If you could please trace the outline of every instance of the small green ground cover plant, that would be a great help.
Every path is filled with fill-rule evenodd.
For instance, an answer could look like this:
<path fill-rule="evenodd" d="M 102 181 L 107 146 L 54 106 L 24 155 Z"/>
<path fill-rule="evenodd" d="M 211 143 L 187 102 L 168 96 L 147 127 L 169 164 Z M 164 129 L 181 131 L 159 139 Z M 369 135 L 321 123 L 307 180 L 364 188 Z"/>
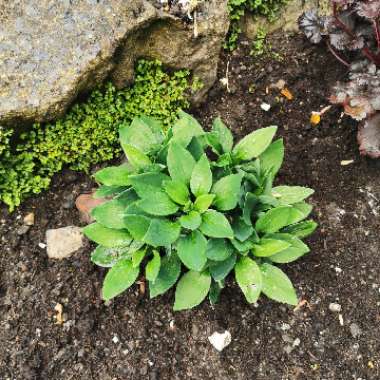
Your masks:
<path fill-rule="evenodd" d="M 178 109 L 189 107 L 188 96 L 192 85 L 189 71 L 183 70 L 172 73 L 165 72 L 160 62 L 141 60 L 137 66 L 134 86 L 119 91 L 110 83 L 92 92 L 87 101 L 74 105 L 66 116 L 54 123 L 45 125 L 35 124 L 31 130 L 21 135 L 16 146 L 10 141 L 14 130 L 0 128 L 0 200 L 9 206 L 10 212 L 19 205 L 27 196 L 38 193 L 49 186 L 52 176 L 64 167 L 87 172 L 92 165 L 112 159 L 120 154 L 118 139 L 118 124 L 125 122 L 129 122 L 136 116 L 143 114 L 149 115 L 163 121 L 166 126 L 175 119 Z"/>
<path fill-rule="evenodd" d="M 228 5 L 231 23 L 230 30 L 225 43 L 225 49 L 232 51 L 236 48 L 239 37 L 242 31 L 239 22 L 247 11 L 252 13 L 253 17 L 262 16 L 266 17 L 271 22 L 275 20 L 281 7 L 286 4 L 289 0 L 229 0 Z"/>
<path fill-rule="evenodd" d="M 105 300 L 110 300 L 129 288 L 142 272 L 149 283 L 150 298 L 161 295 L 176 284 L 174 311 L 196 307 L 208 296 L 212 303 L 217 302 L 227 276 L 233 271 L 237 282 L 249 303 L 256 303 L 261 293 L 272 299 L 293 305 L 297 305 L 297 296 L 290 280 L 276 264 L 291 263 L 309 252 L 309 248 L 300 240 L 315 231 L 316 223 L 307 219 L 313 207 L 304 201 L 314 192 L 310 188 L 295 186 L 273 186 L 273 181 L 283 162 L 284 148 L 282 139 L 271 142 L 277 130 L 274 126 L 256 130 L 235 144 L 231 132 L 220 119 L 215 119 L 210 132 L 205 132 L 196 119 L 181 111 L 178 118 L 167 132 L 159 121 L 149 117 L 135 118 L 131 124 L 124 123 L 119 130 L 121 146 L 129 162 L 119 166 L 111 166 L 97 172 L 94 179 L 101 184 L 94 196 L 110 199 L 93 209 L 91 214 L 96 221 L 84 228 L 84 234 L 98 245 L 91 255 L 92 262 L 100 266 L 110 268 L 103 283 L 102 295 Z"/>

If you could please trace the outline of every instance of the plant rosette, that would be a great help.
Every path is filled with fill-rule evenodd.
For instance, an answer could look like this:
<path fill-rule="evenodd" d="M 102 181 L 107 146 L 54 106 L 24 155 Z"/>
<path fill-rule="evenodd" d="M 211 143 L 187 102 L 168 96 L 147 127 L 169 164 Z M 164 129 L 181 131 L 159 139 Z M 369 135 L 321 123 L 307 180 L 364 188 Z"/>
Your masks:
<path fill-rule="evenodd" d="M 233 274 L 248 303 L 255 303 L 262 293 L 273 300 L 293 305 L 297 305 L 297 297 L 291 281 L 277 265 L 292 262 L 309 252 L 309 248 L 300 240 L 315 231 L 316 223 L 306 219 L 313 208 L 304 201 L 313 193 L 312 189 L 296 186 L 273 186 L 273 181 L 283 162 L 284 148 L 282 139 L 271 142 L 278 128 L 273 126 L 253 131 L 235 145 L 231 131 L 218 118 L 214 121 L 211 131 L 206 132 L 194 118 L 181 111 L 178 118 L 166 133 L 161 122 L 149 117 L 138 117 L 129 125 L 121 125 L 119 132 L 121 146 L 129 162 L 124 165 L 108 167 L 97 172 L 94 179 L 101 185 L 94 196 L 109 197 L 109 201 L 94 208 L 91 214 L 96 221 L 84 228 L 84 234 L 98 245 L 90 259 L 99 266 L 110 268 L 104 280 L 102 292 L 104 300 L 110 300 L 126 290 L 143 274 L 148 282 L 151 299 L 162 294 L 176 285 L 174 310 L 188 309 L 197 306 L 208 296 L 211 303 L 217 302 L 226 278 Z"/>

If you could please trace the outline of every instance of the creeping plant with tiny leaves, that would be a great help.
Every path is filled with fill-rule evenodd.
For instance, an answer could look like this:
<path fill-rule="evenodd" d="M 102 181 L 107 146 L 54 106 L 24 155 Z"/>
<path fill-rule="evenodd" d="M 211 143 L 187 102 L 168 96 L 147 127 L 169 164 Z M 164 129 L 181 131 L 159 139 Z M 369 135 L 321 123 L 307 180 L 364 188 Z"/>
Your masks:
<path fill-rule="evenodd" d="M 119 132 L 121 146 L 128 160 L 125 164 L 105 168 L 95 174 L 96 181 L 101 184 L 94 196 L 109 199 L 91 211 L 95 222 L 84 228 L 85 235 L 99 245 L 91 254 L 91 261 L 100 266 L 110 268 L 104 280 L 102 292 L 104 300 L 110 300 L 129 288 L 140 276 L 144 276 L 149 285 L 150 298 L 157 297 L 176 285 L 174 310 L 188 309 L 197 306 L 208 296 L 211 303 L 216 303 L 228 275 L 233 276 L 248 302 L 254 304 L 262 293 L 273 300 L 293 305 L 297 304 L 297 295 L 290 280 L 279 266 L 296 260 L 310 251 L 302 240 L 316 229 L 316 222 L 306 220 L 313 208 L 304 201 L 313 193 L 312 189 L 296 186 L 273 186 L 274 179 L 283 162 L 284 148 L 282 138 L 272 142 L 277 129 L 273 126 L 254 131 L 235 144 L 231 132 L 220 119 L 214 120 L 211 131 L 206 132 L 194 118 L 181 111 L 178 118 L 168 131 L 159 121 L 148 117 L 138 117 L 130 124 L 121 125 Z"/>

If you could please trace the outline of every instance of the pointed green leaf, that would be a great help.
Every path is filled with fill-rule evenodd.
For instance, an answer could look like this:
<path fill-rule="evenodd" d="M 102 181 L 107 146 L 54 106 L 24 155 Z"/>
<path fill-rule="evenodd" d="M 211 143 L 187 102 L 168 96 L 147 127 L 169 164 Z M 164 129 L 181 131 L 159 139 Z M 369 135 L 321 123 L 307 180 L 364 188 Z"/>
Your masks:
<path fill-rule="evenodd" d="M 239 218 L 235 219 L 232 225 L 232 228 L 234 232 L 234 237 L 240 241 L 242 242 L 246 240 L 251 236 L 253 232 L 253 228 L 251 225 L 247 225 L 244 220 L 243 218 Z"/>
<path fill-rule="evenodd" d="M 162 216 L 172 215 L 178 211 L 178 206 L 171 200 L 167 194 L 161 191 L 159 191 L 145 198 L 142 199 L 135 204 L 145 212 L 151 215 Z"/>
<path fill-rule="evenodd" d="M 136 250 L 132 255 L 132 262 L 133 268 L 139 267 L 141 263 L 145 256 L 146 250 L 147 249 Z"/>
<path fill-rule="evenodd" d="M 125 252 L 127 252 L 128 247 L 124 247 L 108 248 L 100 245 L 91 253 L 91 261 L 95 264 L 99 266 L 108 268 L 114 266 L 116 263 Z"/>
<path fill-rule="evenodd" d="M 236 259 L 237 257 L 235 252 L 233 252 L 228 258 L 222 261 L 210 261 L 209 265 L 209 269 L 212 277 L 215 281 L 220 281 L 224 280 L 233 269 L 236 263 Z"/>
<path fill-rule="evenodd" d="M 190 183 L 190 187 L 193 194 L 197 197 L 201 195 L 208 194 L 211 188 L 212 184 L 212 173 L 210 167 L 210 163 L 205 153 L 199 160 L 194 167 L 191 177 Z"/>
<path fill-rule="evenodd" d="M 149 282 L 150 298 L 153 298 L 164 293 L 174 285 L 178 279 L 180 275 L 181 271 L 181 264 L 176 254 L 171 254 L 171 256 L 166 256 L 162 259 L 160 269 L 157 277 L 154 282 L 151 281 Z"/>
<path fill-rule="evenodd" d="M 260 269 L 256 262 L 248 257 L 241 257 L 237 263 L 235 267 L 235 277 L 238 284 L 246 298 L 249 303 L 253 303 L 257 302 L 261 292 L 263 283 L 262 276 Z"/>
<path fill-rule="evenodd" d="M 210 237 L 221 238 L 226 238 L 233 239 L 233 231 L 228 220 L 222 213 L 212 210 L 207 210 L 202 216 L 202 223 L 200 227 L 201 232 L 205 235 Z"/>
<path fill-rule="evenodd" d="M 213 238 L 208 240 L 207 245 L 206 254 L 208 259 L 215 261 L 223 261 L 227 259 L 231 255 L 233 251 L 233 247 L 224 239 L 215 239 Z"/>
<path fill-rule="evenodd" d="M 317 223 L 311 220 L 307 220 L 307 221 L 300 222 L 296 224 L 286 227 L 282 230 L 282 232 L 291 234 L 301 239 L 302 239 L 310 235 L 314 232 L 318 225 Z"/>
<path fill-rule="evenodd" d="M 213 281 L 212 281 L 209 293 L 209 298 L 210 302 L 212 305 L 216 304 L 219 300 L 220 295 L 221 293 L 222 288 L 223 290 L 224 285 L 223 281 L 217 281 L 219 282 Z"/>
<path fill-rule="evenodd" d="M 164 182 L 170 180 L 169 176 L 165 174 L 157 172 L 150 172 L 152 173 L 147 173 L 136 175 L 130 176 L 131 185 L 139 196 L 139 197 L 144 198 L 149 198 L 153 193 L 154 195 L 157 191 L 161 191 Z"/>
<path fill-rule="evenodd" d="M 276 301 L 286 303 L 292 305 L 297 305 L 298 303 L 297 295 L 291 282 L 285 273 L 280 269 L 274 266 L 267 263 L 263 263 L 260 267 L 262 273 L 263 281 L 263 293 L 269 298 Z"/>
<path fill-rule="evenodd" d="M 130 234 L 129 234 L 127 230 L 119 230 L 107 228 L 98 223 L 93 223 L 83 228 L 83 232 L 89 239 L 101 245 L 109 248 L 116 247 L 125 246 L 131 243 L 132 238 Z"/>
<path fill-rule="evenodd" d="M 182 237 L 178 240 L 177 248 L 177 252 L 178 256 L 186 267 L 191 270 L 200 271 L 203 269 L 207 261 L 206 251 L 207 241 L 205 237 L 198 231 L 193 231 L 192 233 L 186 236 Z"/>
<path fill-rule="evenodd" d="M 173 136 L 172 141 L 181 145 L 184 147 L 188 146 L 194 136 L 195 137 L 200 136 L 204 134 L 204 132 L 201 126 L 195 118 L 188 114 L 180 110 L 179 115 L 179 119 L 174 123 L 173 128 Z"/>
<path fill-rule="evenodd" d="M 301 216 L 296 220 L 292 223 L 296 223 L 299 222 L 309 216 L 313 208 L 313 206 L 304 202 L 300 202 L 292 205 L 292 207 L 302 213 L 302 218 Z"/>
<path fill-rule="evenodd" d="M 246 136 L 235 146 L 233 150 L 233 154 L 237 160 L 250 160 L 256 158 L 266 150 L 270 144 L 278 128 L 272 125 L 271 127 L 263 128 L 253 132 Z"/>
<path fill-rule="evenodd" d="M 122 145 L 130 145 L 144 153 L 148 153 L 154 145 L 158 143 L 155 136 L 152 131 L 146 123 L 139 117 L 135 117 L 130 125 L 124 124 L 120 126 L 119 131 L 120 141 Z"/>
<path fill-rule="evenodd" d="M 179 221 L 182 227 L 187 229 L 194 230 L 198 229 L 202 221 L 201 215 L 196 211 L 191 211 L 189 214 L 181 216 L 179 219 Z"/>
<path fill-rule="evenodd" d="M 306 187 L 294 186 L 278 186 L 273 188 L 272 189 L 272 195 L 283 205 L 289 205 L 300 202 L 312 195 L 314 192 L 314 190 Z"/>
<path fill-rule="evenodd" d="M 284 240 L 281 240 L 269 238 L 264 238 L 260 240 L 259 244 L 255 244 L 252 249 L 252 252 L 255 256 L 260 257 L 269 257 L 274 255 L 290 247 L 291 245 L 290 243 Z"/>
<path fill-rule="evenodd" d="M 215 119 L 213 123 L 212 128 L 213 133 L 215 133 L 224 153 L 228 153 L 232 150 L 233 142 L 233 137 L 231 132 L 225 125 L 219 117 Z"/>
<path fill-rule="evenodd" d="M 283 162 L 284 156 L 284 148 L 283 139 L 279 139 L 270 144 L 269 146 L 260 156 L 260 160 L 262 171 L 267 172 L 272 171 L 273 175 L 275 176 L 281 167 Z"/>
<path fill-rule="evenodd" d="M 297 223 L 298 221 L 303 219 L 303 215 L 301 211 L 293 207 L 285 206 L 281 206 L 276 208 L 271 209 L 258 219 L 256 223 L 256 230 L 259 232 L 273 233 L 278 231 L 282 228 L 287 226 L 291 224 Z"/>
<path fill-rule="evenodd" d="M 142 215 L 137 215 L 132 214 L 124 216 L 124 220 L 125 226 L 133 237 L 135 239 L 139 241 L 143 241 L 144 237 L 146 234 L 149 228 L 151 221 L 150 219 Z"/>
<path fill-rule="evenodd" d="M 103 299 L 107 301 L 115 297 L 130 287 L 136 280 L 139 274 L 139 267 L 134 268 L 130 259 L 124 259 L 115 264 L 108 272 L 104 280 L 102 291 Z"/>
<path fill-rule="evenodd" d="M 277 239 L 281 239 L 285 241 L 289 244 L 288 248 L 274 255 L 269 258 L 272 262 L 277 263 L 289 263 L 295 261 L 310 251 L 309 247 L 305 244 L 299 239 L 295 236 L 285 233 L 278 233 L 269 236 Z"/>
<path fill-rule="evenodd" d="M 155 282 L 156 279 L 160 271 L 161 262 L 161 258 L 159 252 L 155 250 L 153 252 L 153 257 L 148 263 L 146 267 L 146 279 L 151 282 Z"/>
<path fill-rule="evenodd" d="M 206 272 L 201 273 L 194 271 L 189 271 L 182 276 L 177 285 L 175 296 L 174 311 L 178 311 L 192 308 L 200 304 L 206 297 L 209 291 L 211 283 L 211 279 L 210 275 Z"/>
<path fill-rule="evenodd" d="M 129 179 L 129 175 L 133 174 L 133 170 L 131 166 L 127 164 L 125 164 L 118 166 L 112 166 L 102 169 L 95 173 L 94 177 L 96 181 L 104 185 L 109 186 L 126 186 L 130 185 Z"/>
<path fill-rule="evenodd" d="M 179 181 L 170 180 L 164 182 L 164 188 L 166 192 L 173 201 L 181 205 L 186 205 L 190 199 L 190 195 L 189 191 L 187 187 L 183 182 Z"/>
<path fill-rule="evenodd" d="M 126 190 L 127 190 L 127 187 L 125 186 L 111 186 L 101 185 L 96 191 L 93 196 L 95 199 L 111 197 L 111 196 L 115 196 L 121 193 Z"/>
<path fill-rule="evenodd" d="M 129 163 L 136 169 L 142 169 L 151 165 L 152 163 L 147 155 L 143 153 L 143 152 L 136 148 L 131 145 L 126 144 L 122 144 L 122 147 L 127 158 Z"/>
<path fill-rule="evenodd" d="M 182 146 L 177 143 L 172 142 L 169 147 L 167 161 L 168 170 L 172 179 L 178 181 L 188 184 L 190 181 L 193 169 L 195 165 L 195 161 L 192 155 Z"/>
<path fill-rule="evenodd" d="M 213 194 L 204 194 L 206 195 L 202 195 L 196 198 L 196 200 L 194 203 L 194 209 L 195 209 L 201 213 L 203 213 L 208 210 L 212 203 L 215 197 L 215 195 Z"/>
<path fill-rule="evenodd" d="M 175 242 L 178 238 L 180 233 L 181 228 L 180 224 L 161 219 L 153 219 L 150 224 L 148 230 L 146 234 L 142 240 L 148 244 L 154 247 L 164 246 L 165 247 L 170 245 Z"/>
<path fill-rule="evenodd" d="M 238 202 L 240 194 L 242 176 L 239 172 L 239 174 L 233 174 L 223 177 L 214 184 L 212 188 L 212 193 L 216 195 L 213 203 L 217 209 L 224 211 L 231 210 L 235 208 Z"/>

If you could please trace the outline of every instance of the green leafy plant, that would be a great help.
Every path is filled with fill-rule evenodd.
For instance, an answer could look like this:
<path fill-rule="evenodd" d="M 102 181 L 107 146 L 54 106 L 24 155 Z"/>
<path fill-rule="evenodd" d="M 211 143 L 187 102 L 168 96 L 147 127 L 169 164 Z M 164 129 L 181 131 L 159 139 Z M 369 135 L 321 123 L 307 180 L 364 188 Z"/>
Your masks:
<path fill-rule="evenodd" d="M 276 18 L 278 13 L 282 6 L 288 2 L 288 0 L 229 0 L 228 5 L 231 23 L 230 29 L 224 48 L 231 51 L 237 47 L 237 42 L 241 32 L 239 21 L 244 16 L 247 11 L 252 13 L 253 17 L 262 16 L 266 17 L 270 21 L 274 21 Z"/>
<path fill-rule="evenodd" d="M 101 185 L 94 196 L 110 199 L 92 210 L 95 222 L 84 228 L 85 235 L 99 245 L 91 255 L 92 261 L 99 266 L 110 267 L 103 284 L 103 298 L 108 301 L 130 287 L 142 271 L 149 283 L 150 297 L 155 297 L 165 292 L 176 284 L 174 310 L 188 309 L 199 305 L 208 295 L 212 303 L 217 301 L 226 277 L 234 270 L 236 280 L 248 302 L 255 303 L 261 293 L 280 302 L 296 304 L 297 298 L 294 288 L 285 273 L 274 264 L 292 263 L 310 250 L 301 240 L 315 230 L 316 224 L 310 220 L 305 221 L 313 208 L 304 201 L 314 192 L 309 188 L 294 186 L 272 186 L 275 176 L 282 164 L 284 153 L 283 141 L 279 139 L 272 143 L 277 128 L 273 126 L 252 132 L 235 145 L 230 131 L 219 118 L 215 120 L 210 132 L 205 132 L 196 119 L 181 111 L 178 118 L 167 132 L 163 133 L 163 124 L 149 117 L 135 118 L 131 124 L 124 123 L 119 129 L 120 143 L 129 163 L 102 169 L 94 177 Z M 181 277 L 183 267 L 186 271 Z"/>
<path fill-rule="evenodd" d="M 64 167 L 87 172 L 92 165 L 109 160 L 120 154 L 118 143 L 118 124 L 132 121 L 135 116 L 146 114 L 161 120 L 167 126 L 175 119 L 178 108 L 188 108 L 188 93 L 193 90 L 189 71 L 183 70 L 172 73 L 164 72 L 160 62 L 141 60 L 136 67 L 135 83 L 132 87 L 118 90 L 110 83 L 94 91 L 86 102 L 74 105 L 67 115 L 54 123 L 45 125 L 35 124 L 31 130 L 21 135 L 18 143 L 13 148 L 10 140 L 13 130 L 0 129 L 0 201 L 6 203 L 11 211 L 29 195 L 38 193 L 49 186 L 52 176 Z M 199 81 L 195 79 L 193 85 L 199 88 Z"/>

